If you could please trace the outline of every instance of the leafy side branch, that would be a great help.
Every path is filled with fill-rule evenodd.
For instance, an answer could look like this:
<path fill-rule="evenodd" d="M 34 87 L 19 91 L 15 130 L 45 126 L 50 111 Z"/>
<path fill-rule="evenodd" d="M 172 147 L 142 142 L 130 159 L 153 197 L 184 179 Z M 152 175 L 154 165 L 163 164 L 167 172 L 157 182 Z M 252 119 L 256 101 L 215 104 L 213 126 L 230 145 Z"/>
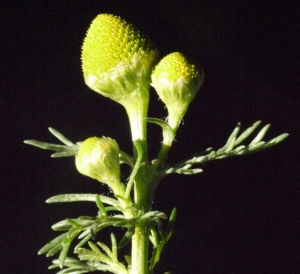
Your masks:
<path fill-rule="evenodd" d="M 118 261 L 118 250 L 126 245 L 132 238 L 137 223 L 143 223 L 149 225 L 149 239 L 152 244 L 153 251 L 148 270 L 152 271 L 159 260 L 163 249 L 171 237 L 176 217 L 176 210 L 174 209 L 170 216 L 169 223 L 164 231 L 163 224 L 167 217 L 165 214 L 157 211 L 150 211 L 143 215 L 142 212 L 134 212 L 132 220 L 125 216 L 123 208 L 119 200 L 111 197 L 95 194 L 80 193 L 78 194 L 63 194 L 54 196 L 45 201 L 48 203 L 93 202 L 98 206 L 98 215 L 93 217 L 83 216 L 76 219 L 67 219 L 59 222 L 53 225 L 52 229 L 56 231 L 66 231 L 44 246 L 39 252 L 39 254 L 46 254 L 48 257 L 60 252 L 59 259 L 53 261 L 51 268 L 61 267 L 68 267 L 57 273 L 73 273 L 67 271 L 82 271 L 79 273 L 87 273 L 98 270 L 107 271 L 114 273 L 128 273 L 125 266 Z M 270 126 L 268 125 L 264 126 L 246 146 L 242 144 L 260 125 L 262 121 L 258 121 L 244 131 L 239 135 L 241 124 L 239 123 L 230 135 L 225 145 L 216 151 L 211 148 L 206 149 L 203 154 L 194 157 L 177 164 L 175 166 L 162 170 L 156 170 L 159 165 L 158 159 L 151 160 L 151 169 L 161 178 L 171 173 L 190 175 L 199 173 L 203 171 L 201 168 L 194 168 L 194 165 L 201 164 L 218 159 L 249 154 L 274 146 L 288 137 L 288 134 L 282 134 L 268 141 L 262 140 Z M 70 141 L 62 134 L 50 127 L 50 132 L 66 145 L 55 144 L 32 140 L 26 140 L 25 143 L 40 148 L 55 151 L 54 157 L 61 157 L 74 156 L 77 152 L 80 146 Z M 128 229 L 118 244 L 114 234 L 111 235 L 112 241 L 112 245 L 111 249 L 103 243 L 99 242 L 95 245 L 91 242 L 101 230 L 109 226 L 120 227 Z M 134 169 L 127 185 L 128 197 L 130 197 L 132 188 L 130 187 L 138 170 L 134 170 L 143 163 L 137 161 L 138 165 L 134 165 L 130 156 L 125 153 L 120 151 L 119 156 L 120 165 L 126 163 Z M 78 255 L 79 260 L 67 256 L 71 244 L 77 237 L 78 241 L 74 248 L 74 252 Z M 162 130 L 169 130 L 168 128 L 164 129 L 165 122 L 155 121 L 157 124 L 162 126 Z M 87 243 L 91 250 L 82 247 Z M 153 119 L 148 118 L 148 122 L 153 122 Z"/>

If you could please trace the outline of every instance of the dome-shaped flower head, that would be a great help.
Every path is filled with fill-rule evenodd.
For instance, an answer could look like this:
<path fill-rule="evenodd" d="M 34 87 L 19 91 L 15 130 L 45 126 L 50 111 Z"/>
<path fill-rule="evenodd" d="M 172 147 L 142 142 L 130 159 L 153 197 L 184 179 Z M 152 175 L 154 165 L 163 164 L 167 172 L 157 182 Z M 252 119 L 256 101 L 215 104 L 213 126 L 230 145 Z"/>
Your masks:
<path fill-rule="evenodd" d="M 196 95 L 202 85 L 204 76 L 203 70 L 192 63 L 182 54 L 177 51 L 166 56 L 157 64 L 152 73 L 152 81 L 151 85 L 155 88 L 160 98 L 166 106 L 168 111 L 168 123 L 174 130 L 179 126 L 180 122 L 187 110 L 189 105 Z"/>
<path fill-rule="evenodd" d="M 136 126 L 133 117 L 137 116 L 136 120 L 143 121 L 147 113 L 149 101 L 149 90 L 152 67 L 157 55 L 156 49 L 134 26 L 120 17 L 109 14 L 100 14 L 93 20 L 84 40 L 82 48 L 82 66 L 85 82 L 90 88 L 104 96 L 108 97 L 123 105 L 128 113 L 130 121 L 132 127 L 140 127 L 144 131 L 144 126 Z M 139 132 L 139 129 L 135 129 L 137 132 L 133 133 L 133 139 L 139 139 L 144 138 L 144 132 Z"/>
<path fill-rule="evenodd" d="M 85 140 L 80 146 L 75 158 L 76 167 L 79 172 L 84 175 L 90 177 L 99 181 L 106 184 L 112 188 L 115 193 L 120 194 L 120 171 L 119 154 L 120 150 L 118 145 L 116 141 L 110 138 L 102 137 L 103 138 L 96 137 L 92 137 Z"/>

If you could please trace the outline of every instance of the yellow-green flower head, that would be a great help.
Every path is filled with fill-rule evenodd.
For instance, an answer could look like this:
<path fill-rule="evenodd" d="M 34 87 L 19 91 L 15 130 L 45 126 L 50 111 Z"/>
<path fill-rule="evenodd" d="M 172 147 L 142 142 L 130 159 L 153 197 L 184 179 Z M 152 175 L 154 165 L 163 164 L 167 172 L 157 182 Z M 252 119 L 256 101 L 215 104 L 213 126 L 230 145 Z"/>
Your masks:
<path fill-rule="evenodd" d="M 92 137 L 85 140 L 80 146 L 78 151 L 76 155 L 75 161 L 77 170 L 82 174 L 97 180 L 103 183 L 107 184 L 113 188 L 114 182 L 119 182 L 120 172 L 119 154 L 120 150 L 118 145 L 116 141 L 110 138 L 102 137 L 103 138 L 96 137 Z"/>
<path fill-rule="evenodd" d="M 155 88 L 161 100 L 167 105 L 175 104 L 179 101 L 183 103 L 190 103 L 194 98 L 197 92 L 200 88 L 203 82 L 203 71 L 198 69 L 195 64 L 190 63 L 184 55 L 178 52 L 174 52 L 164 57 L 158 64 L 155 68 L 152 74 L 152 81 L 151 85 Z"/>
<path fill-rule="evenodd" d="M 202 85 L 204 77 L 203 70 L 192 63 L 182 54 L 178 52 L 174 52 L 164 57 L 157 65 L 154 69 L 151 76 L 152 81 L 151 84 L 156 90 L 160 98 L 165 104 L 168 110 L 169 114 L 168 118 L 172 128 L 180 121 L 172 121 L 176 118 L 170 116 L 175 112 L 178 117 L 175 119 L 182 119 L 190 103 L 194 98 Z"/>
<path fill-rule="evenodd" d="M 93 21 L 87 32 L 82 48 L 82 67 L 85 81 L 88 86 L 93 90 L 122 104 L 122 100 L 125 99 L 141 85 L 149 85 L 152 66 L 156 58 L 157 52 L 151 43 L 136 29 L 129 23 L 123 19 L 117 16 L 109 14 L 99 14 Z"/>

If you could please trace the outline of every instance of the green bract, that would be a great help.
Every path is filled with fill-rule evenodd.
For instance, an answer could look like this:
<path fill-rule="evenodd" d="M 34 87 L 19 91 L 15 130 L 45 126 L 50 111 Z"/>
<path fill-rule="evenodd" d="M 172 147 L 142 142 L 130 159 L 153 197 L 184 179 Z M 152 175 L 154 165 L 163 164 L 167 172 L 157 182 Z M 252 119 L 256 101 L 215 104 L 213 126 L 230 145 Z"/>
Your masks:
<path fill-rule="evenodd" d="M 168 55 L 161 60 L 155 68 L 151 76 L 152 80 L 151 84 L 156 90 L 160 98 L 165 104 L 169 113 L 168 122 L 172 128 L 176 128 L 185 114 L 191 101 L 193 100 L 197 92 L 202 85 L 204 76 L 202 69 L 197 68 L 195 64 L 190 63 L 184 55 L 178 52 L 175 52 Z"/>

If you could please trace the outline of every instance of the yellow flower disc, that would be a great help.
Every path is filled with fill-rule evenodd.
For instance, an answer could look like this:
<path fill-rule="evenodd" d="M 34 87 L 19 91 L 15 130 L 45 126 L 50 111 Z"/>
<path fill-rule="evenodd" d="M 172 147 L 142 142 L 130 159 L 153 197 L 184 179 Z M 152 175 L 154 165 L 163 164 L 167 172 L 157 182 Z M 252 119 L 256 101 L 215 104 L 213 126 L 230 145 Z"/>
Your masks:
<path fill-rule="evenodd" d="M 93 21 L 88 31 L 82 47 L 82 66 L 85 78 L 92 74 L 93 75 L 98 76 L 106 72 L 115 67 L 122 62 L 131 62 L 135 54 L 144 54 L 153 51 L 153 48 L 140 32 L 133 27 L 134 26 L 121 18 L 110 14 L 99 14 Z"/>
<path fill-rule="evenodd" d="M 180 79 L 183 79 L 188 82 L 192 81 L 193 79 L 197 79 L 199 75 L 199 71 L 194 64 L 192 64 L 188 61 L 184 55 L 178 52 L 175 52 L 170 54 L 163 58 L 155 68 L 153 75 L 163 75 L 168 81 L 173 82 L 174 82 Z"/>

